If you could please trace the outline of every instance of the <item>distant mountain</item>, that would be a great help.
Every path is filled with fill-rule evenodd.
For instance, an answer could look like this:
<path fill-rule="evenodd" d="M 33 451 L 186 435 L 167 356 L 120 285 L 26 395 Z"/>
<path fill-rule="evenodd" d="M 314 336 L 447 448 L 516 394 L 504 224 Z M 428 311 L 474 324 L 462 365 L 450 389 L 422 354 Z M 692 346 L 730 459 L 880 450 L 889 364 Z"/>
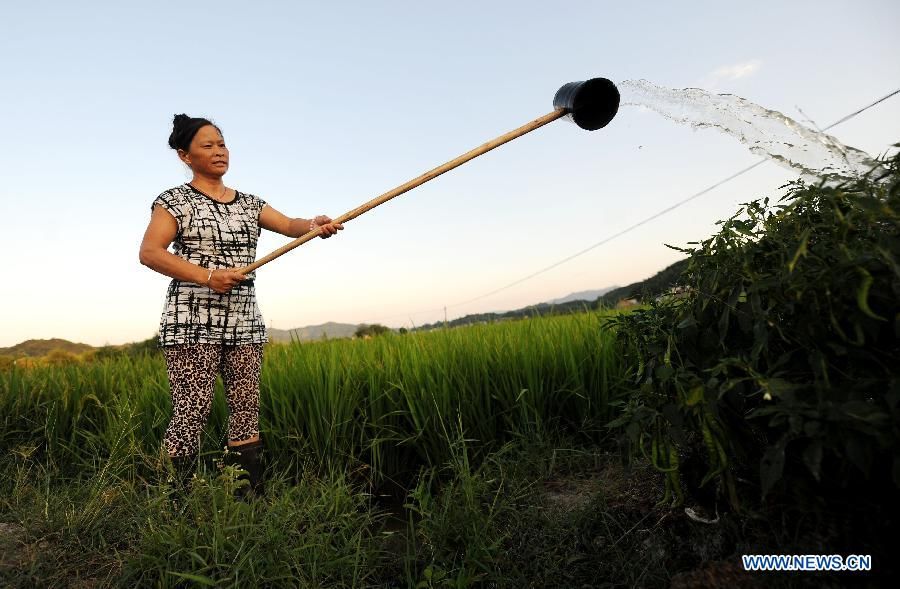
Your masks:
<path fill-rule="evenodd" d="M 0 348 L 0 356 L 19 358 L 25 357 L 38 358 L 46 356 L 53 350 L 60 350 L 73 354 L 78 355 L 91 350 L 102 352 L 110 350 L 124 352 L 157 351 L 157 340 L 155 336 L 145 341 L 115 346 L 104 346 L 100 348 L 81 343 L 75 343 L 61 338 L 27 340 L 10 347 Z M 322 339 L 326 337 L 331 338 L 353 337 L 359 325 L 329 322 L 324 324 L 287 330 L 275 329 L 268 329 L 269 339 L 274 342 L 309 341 Z"/>
<path fill-rule="evenodd" d="M 654 298 L 666 292 L 679 281 L 681 274 L 686 267 L 689 259 L 685 258 L 665 268 L 651 277 L 624 287 L 617 288 L 606 293 L 599 299 L 599 303 L 607 307 L 614 307 L 618 301 L 624 299 L 637 299 L 643 302 Z"/>
<path fill-rule="evenodd" d="M 498 313 L 485 313 L 468 315 L 448 321 L 447 327 L 495 321 L 499 321 L 541 315 L 563 315 L 603 307 L 614 307 L 619 300 L 635 298 L 641 301 L 646 301 L 666 292 L 677 283 L 683 270 L 687 266 L 688 259 L 683 259 L 669 266 L 648 279 L 623 287 L 613 287 L 591 301 L 578 299 L 557 303 L 541 303 L 515 310 Z M 428 330 L 443 326 L 444 322 L 441 321 L 420 326 L 415 330 Z M 583 293 L 574 293 L 565 298 L 573 297 Z"/>
<path fill-rule="evenodd" d="M 650 278 L 625 286 L 577 292 L 552 301 L 500 313 L 485 313 L 468 315 L 446 322 L 449 327 L 476 323 L 496 321 L 540 315 L 573 313 L 602 307 L 613 307 L 622 299 L 635 299 L 646 301 L 666 292 L 679 281 L 689 259 L 683 259 L 662 270 Z M 326 338 L 345 338 L 354 336 L 360 325 L 328 322 L 323 324 L 285 330 L 271 328 L 267 330 L 272 342 L 311 341 Z M 55 338 L 45 340 L 39 339 L 27 340 L 8 348 L 0 348 L 0 356 L 25 357 L 44 357 L 56 348 L 76 355 L 98 348 L 85 344 Z M 118 346 L 108 346 L 101 349 L 115 348 L 119 349 L 147 347 L 156 350 L 156 337 L 149 340 Z M 443 326 L 443 321 L 419 326 L 413 330 L 426 330 Z"/>
<path fill-rule="evenodd" d="M 618 285 L 601 289 L 583 291 L 572 293 L 561 298 L 548 301 L 547 304 L 555 305 L 575 301 L 593 301 L 604 294 L 620 287 Z"/>
<path fill-rule="evenodd" d="M 319 340 L 325 338 L 337 338 L 352 337 L 359 326 L 354 324 L 347 324 L 332 322 L 328 322 L 320 325 L 309 326 L 284 330 L 271 328 L 267 330 L 270 341 L 277 342 L 290 342 L 294 340 L 305 341 Z"/>
<path fill-rule="evenodd" d="M 46 355 L 51 351 L 55 349 L 59 349 L 76 355 L 94 349 L 94 347 L 83 343 L 75 343 L 64 339 L 55 338 L 51 339 L 33 339 L 25 341 L 10 347 L 0 348 L 0 355 L 16 357 L 41 357 Z"/>

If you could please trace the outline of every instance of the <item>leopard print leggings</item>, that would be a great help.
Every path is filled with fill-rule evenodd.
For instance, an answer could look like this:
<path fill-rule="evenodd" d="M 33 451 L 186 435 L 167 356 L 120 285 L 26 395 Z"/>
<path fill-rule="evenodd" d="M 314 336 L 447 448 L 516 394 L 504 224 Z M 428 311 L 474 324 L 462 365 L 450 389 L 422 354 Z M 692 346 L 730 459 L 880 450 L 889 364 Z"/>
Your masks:
<path fill-rule="evenodd" d="M 163 346 L 163 350 L 166 360 L 172 400 L 173 413 L 164 436 L 164 447 L 170 456 L 191 456 L 200 453 L 200 436 L 210 413 L 217 374 L 222 374 L 229 414 L 228 429 L 228 439 L 234 442 L 250 439 L 258 434 L 259 394 L 260 375 L 263 353 L 263 344 L 228 345 L 199 343 Z"/>

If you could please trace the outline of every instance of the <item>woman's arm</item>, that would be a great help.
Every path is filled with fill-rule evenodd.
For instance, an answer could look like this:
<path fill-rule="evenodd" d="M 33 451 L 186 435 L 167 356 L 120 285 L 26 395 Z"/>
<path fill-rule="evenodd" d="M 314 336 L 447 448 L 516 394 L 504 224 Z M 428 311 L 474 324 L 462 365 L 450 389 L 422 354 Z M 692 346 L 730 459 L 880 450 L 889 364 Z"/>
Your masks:
<path fill-rule="evenodd" d="M 160 206 L 155 206 L 140 247 L 139 256 L 140 263 L 164 275 L 180 280 L 208 286 L 217 292 L 224 293 L 247 277 L 234 270 L 218 269 L 210 274 L 209 270 L 186 260 L 168 251 L 168 247 L 177 235 L 177 221 L 171 214 Z"/>
<path fill-rule="evenodd" d="M 267 204 L 262 209 L 260 213 L 258 222 L 260 227 L 276 232 L 289 237 L 296 238 L 308 233 L 311 229 L 311 219 L 297 218 L 290 218 L 273 208 Z M 322 226 L 323 230 L 321 237 L 326 238 L 334 234 L 339 230 L 343 229 L 342 224 L 338 223 L 331 223 L 331 219 L 323 215 L 323 219 L 319 219 L 318 223 Z"/>
<path fill-rule="evenodd" d="M 260 212 L 258 222 L 260 227 L 290 237 L 296 238 L 310 231 L 311 219 L 295 218 L 289 218 L 269 205 L 265 205 Z"/>

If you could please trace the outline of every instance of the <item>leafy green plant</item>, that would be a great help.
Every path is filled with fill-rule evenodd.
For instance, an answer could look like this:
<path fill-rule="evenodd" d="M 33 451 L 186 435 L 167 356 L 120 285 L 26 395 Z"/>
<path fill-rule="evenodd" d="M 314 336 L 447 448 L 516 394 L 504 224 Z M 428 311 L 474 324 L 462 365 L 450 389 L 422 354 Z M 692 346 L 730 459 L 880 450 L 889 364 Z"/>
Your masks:
<path fill-rule="evenodd" d="M 691 255 L 682 277 L 684 293 L 659 299 L 649 308 L 609 320 L 632 355 L 639 393 L 619 403 L 622 414 L 609 425 L 619 431 L 630 455 L 644 454 L 667 478 L 665 499 L 679 504 L 686 461 L 699 453 L 704 461 L 703 473 L 687 483 L 695 491 L 719 482 L 732 506 L 740 505 L 735 476 L 754 482 L 761 497 L 775 490 L 807 497 L 809 489 L 821 493 L 861 481 L 891 481 L 900 487 L 900 279 L 900 155 L 884 162 L 886 173 L 879 178 L 866 177 L 836 185 L 790 183 L 780 201 L 753 200 L 724 222 L 716 235 L 689 248 L 674 248 Z"/>

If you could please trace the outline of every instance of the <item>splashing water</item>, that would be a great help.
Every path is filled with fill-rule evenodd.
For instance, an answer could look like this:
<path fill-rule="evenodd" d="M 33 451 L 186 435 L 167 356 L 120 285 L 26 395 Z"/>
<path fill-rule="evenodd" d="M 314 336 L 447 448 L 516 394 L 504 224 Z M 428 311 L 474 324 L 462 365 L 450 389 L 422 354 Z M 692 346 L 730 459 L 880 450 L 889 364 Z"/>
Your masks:
<path fill-rule="evenodd" d="M 621 96 L 621 104 L 648 108 L 677 123 L 689 125 L 694 128 L 714 128 L 735 138 L 747 146 L 752 153 L 769 158 L 783 166 L 799 172 L 806 181 L 818 181 L 824 176 L 838 181 L 861 176 L 880 166 L 877 161 L 861 150 L 844 145 L 833 136 L 804 126 L 782 113 L 768 109 L 735 95 L 714 93 L 697 88 L 673 89 L 657 86 L 645 80 L 630 80 L 617 83 Z"/>

